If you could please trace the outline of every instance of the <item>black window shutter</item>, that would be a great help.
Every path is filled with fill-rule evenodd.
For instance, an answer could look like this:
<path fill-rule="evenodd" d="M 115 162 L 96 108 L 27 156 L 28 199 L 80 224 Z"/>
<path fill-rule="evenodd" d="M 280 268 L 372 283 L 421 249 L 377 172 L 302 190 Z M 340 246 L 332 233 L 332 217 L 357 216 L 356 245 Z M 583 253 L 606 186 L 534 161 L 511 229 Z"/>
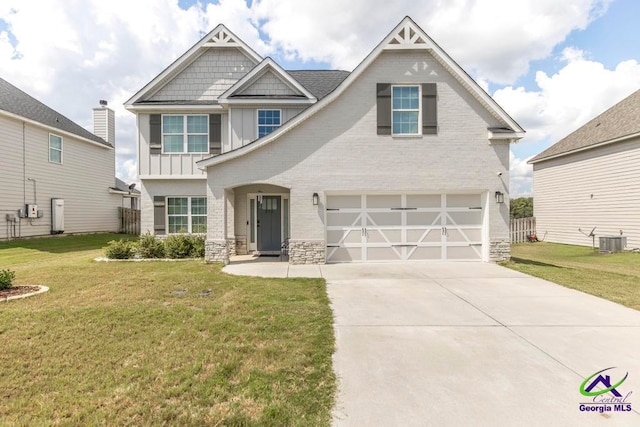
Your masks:
<path fill-rule="evenodd" d="M 162 132 L 161 128 L 162 122 L 160 114 L 151 114 L 149 119 L 150 127 L 150 154 L 161 154 L 162 150 Z"/>
<path fill-rule="evenodd" d="M 391 135 L 391 84 L 387 83 L 377 83 L 377 135 Z"/>
<path fill-rule="evenodd" d="M 165 196 L 154 196 L 154 230 L 155 234 L 162 235 L 166 234 L 165 217 Z"/>
<path fill-rule="evenodd" d="M 437 91 L 435 83 L 422 83 L 422 134 L 437 134 Z"/>
<path fill-rule="evenodd" d="M 221 127 L 221 114 L 209 114 L 209 153 L 214 155 L 221 154 L 221 136 L 222 132 Z"/>

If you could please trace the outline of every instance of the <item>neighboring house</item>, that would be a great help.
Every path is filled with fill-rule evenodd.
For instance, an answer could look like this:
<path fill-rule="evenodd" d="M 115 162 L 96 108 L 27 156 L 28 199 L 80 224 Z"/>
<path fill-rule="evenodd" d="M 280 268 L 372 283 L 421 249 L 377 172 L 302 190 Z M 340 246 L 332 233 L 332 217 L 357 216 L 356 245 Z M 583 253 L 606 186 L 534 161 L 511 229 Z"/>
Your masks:
<path fill-rule="evenodd" d="M 530 160 L 533 165 L 534 214 L 536 218 L 538 235 L 548 241 L 569 244 L 591 246 L 593 241 L 588 235 L 595 226 L 595 245 L 599 244 L 598 236 L 627 236 L 627 247 L 640 248 L 640 90 L 631 95 Z"/>
<path fill-rule="evenodd" d="M 230 255 L 251 252 L 278 254 L 288 244 L 290 263 L 422 260 L 497 260 L 509 257 L 509 211 L 508 202 L 509 184 L 509 143 L 521 139 L 524 131 L 495 101 L 407 16 L 351 73 L 343 71 L 285 71 L 270 58 L 261 57 L 221 24 L 132 97 L 125 106 L 137 115 L 139 167 L 141 182 L 142 230 L 160 234 L 184 232 L 206 232 L 206 258 L 215 261 L 227 261 Z"/>
<path fill-rule="evenodd" d="M 140 209 L 139 203 L 140 197 L 140 191 L 135 188 L 136 184 L 128 184 L 116 177 L 115 180 L 115 186 L 109 188 L 110 193 L 122 195 L 122 207 L 138 210 Z"/>
<path fill-rule="evenodd" d="M 115 129 L 114 112 L 105 105 L 94 109 L 94 126 L 98 137 L 4 80 L 0 79 L 0 175 L 0 219 L 6 225 L 0 229 L 0 239 L 5 239 L 63 233 L 118 231 L 119 224 L 117 207 L 123 205 L 123 194 L 116 194 L 114 135 Z"/>

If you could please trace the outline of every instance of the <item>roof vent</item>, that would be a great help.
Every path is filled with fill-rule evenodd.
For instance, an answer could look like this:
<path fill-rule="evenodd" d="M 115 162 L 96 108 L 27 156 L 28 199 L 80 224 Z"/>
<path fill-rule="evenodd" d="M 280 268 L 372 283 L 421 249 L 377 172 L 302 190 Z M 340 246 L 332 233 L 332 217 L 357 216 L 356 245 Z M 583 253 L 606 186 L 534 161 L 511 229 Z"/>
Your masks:
<path fill-rule="evenodd" d="M 99 103 L 101 106 L 106 107 L 108 104 L 109 103 L 105 100 L 100 100 Z"/>

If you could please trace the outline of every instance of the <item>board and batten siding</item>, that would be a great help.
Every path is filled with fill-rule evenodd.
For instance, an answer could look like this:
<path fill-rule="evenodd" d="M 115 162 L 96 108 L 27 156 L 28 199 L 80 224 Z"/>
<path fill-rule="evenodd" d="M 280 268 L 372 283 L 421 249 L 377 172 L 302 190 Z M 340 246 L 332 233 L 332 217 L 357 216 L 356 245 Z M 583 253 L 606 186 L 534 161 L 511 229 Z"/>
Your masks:
<path fill-rule="evenodd" d="M 613 144 L 533 164 L 533 177 L 534 213 L 537 220 L 537 235 L 551 242 L 588 246 L 592 246 L 592 238 L 584 235 L 578 229 L 587 234 L 596 226 L 596 247 L 600 236 L 627 236 L 627 248 L 640 248 L 640 137 L 632 140 Z"/>
<path fill-rule="evenodd" d="M 63 164 L 49 163 L 49 130 L 27 123 L 23 125 L 22 121 L 0 115 L 0 149 L 3 153 L 0 157 L 1 178 L 0 193 L 0 220 L 3 225 L 0 229 L 0 239 L 6 239 L 10 236 L 5 218 L 7 213 L 17 215 L 19 209 L 24 208 L 25 203 L 31 204 L 37 201 L 38 209 L 43 211 L 44 217 L 36 219 L 20 219 L 19 231 L 22 237 L 45 235 L 49 235 L 51 230 L 51 198 L 63 198 L 65 203 L 64 220 L 66 233 L 97 232 L 117 232 L 119 224 L 117 208 L 122 204 L 122 196 L 109 193 L 109 188 L 115 184 L 115 155 L 113 149 L 93 144 L 59 133 L 63 138 Z M 36 200 L 34 200 L 34 185 L 27 178 L 36 179 Z M 26 155 L 23 160 L 23 129 L 24 131 L 24 151 Z"/>
<path fill-rule="evenodd" d="M 264 109 L 277 110 L 281 110 L 281 124 L 285 123 L 305 109 L 307 107 L 297 106 L 282 106 L 266 105 L 262 106 L 248 108 L 236 107 L 230 109 L 231 136 L 231 140 L 230 144 L 223 144 L 223 152 L 239 148 L 257 139 L 257 110 Z"/>
<path fill-rule="evenodd" d="M 188 153 L 156 154 L 151 154 L 150 149 L 150 138 L 151 134 L 150 125 L 150 114 L 140 113 L 138 116 L 138 130 L 139 134 L 138 157 L 138 172 L 140 176 L 146 176 L 150 175 L 159 176 L 188 176 L 205 177 L 204 172 L 198 169 L 196 165 L 197 161 L 210 157 L 210 153 L 200 153 L 196 154 Z M 226 115 L 222 115 L 222 148 L 225 144 L 225 136 L 228 135 Z M 167 114 L 209 114 L 209 112 L 167 112 Z"/>
<path fill-rule="evenodd" d="M 154 197 L 181 196 L 187 196 L 206 197 L 206 181 L 202 179 L 167 180 L 163 179 L 158 180 L 148 179 L 141 181 L 141 234 L 147 233 L 154 234 L 156 231 L 154 225 Z M 164 209 L 166 215 L 166 205 Z"/>

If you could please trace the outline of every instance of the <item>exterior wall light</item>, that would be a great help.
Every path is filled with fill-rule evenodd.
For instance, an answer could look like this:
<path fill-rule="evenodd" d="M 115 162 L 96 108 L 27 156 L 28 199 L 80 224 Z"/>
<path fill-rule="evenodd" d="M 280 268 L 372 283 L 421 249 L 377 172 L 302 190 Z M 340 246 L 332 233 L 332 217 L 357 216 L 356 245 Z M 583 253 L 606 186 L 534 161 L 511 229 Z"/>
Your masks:
<path fill-rule="evenodd" d="M 500 204 L 504 203 L 504 193 L 500 192 L 501 191 L 496 191 L 495 194 L 496 203 Z"/>
<path fill-rule="evenodd" d="M 312 198 L 314 207 L 315 205 L 316 207 L 319 203 L 319 197 L 318 193 L 313 193 Z"/>

